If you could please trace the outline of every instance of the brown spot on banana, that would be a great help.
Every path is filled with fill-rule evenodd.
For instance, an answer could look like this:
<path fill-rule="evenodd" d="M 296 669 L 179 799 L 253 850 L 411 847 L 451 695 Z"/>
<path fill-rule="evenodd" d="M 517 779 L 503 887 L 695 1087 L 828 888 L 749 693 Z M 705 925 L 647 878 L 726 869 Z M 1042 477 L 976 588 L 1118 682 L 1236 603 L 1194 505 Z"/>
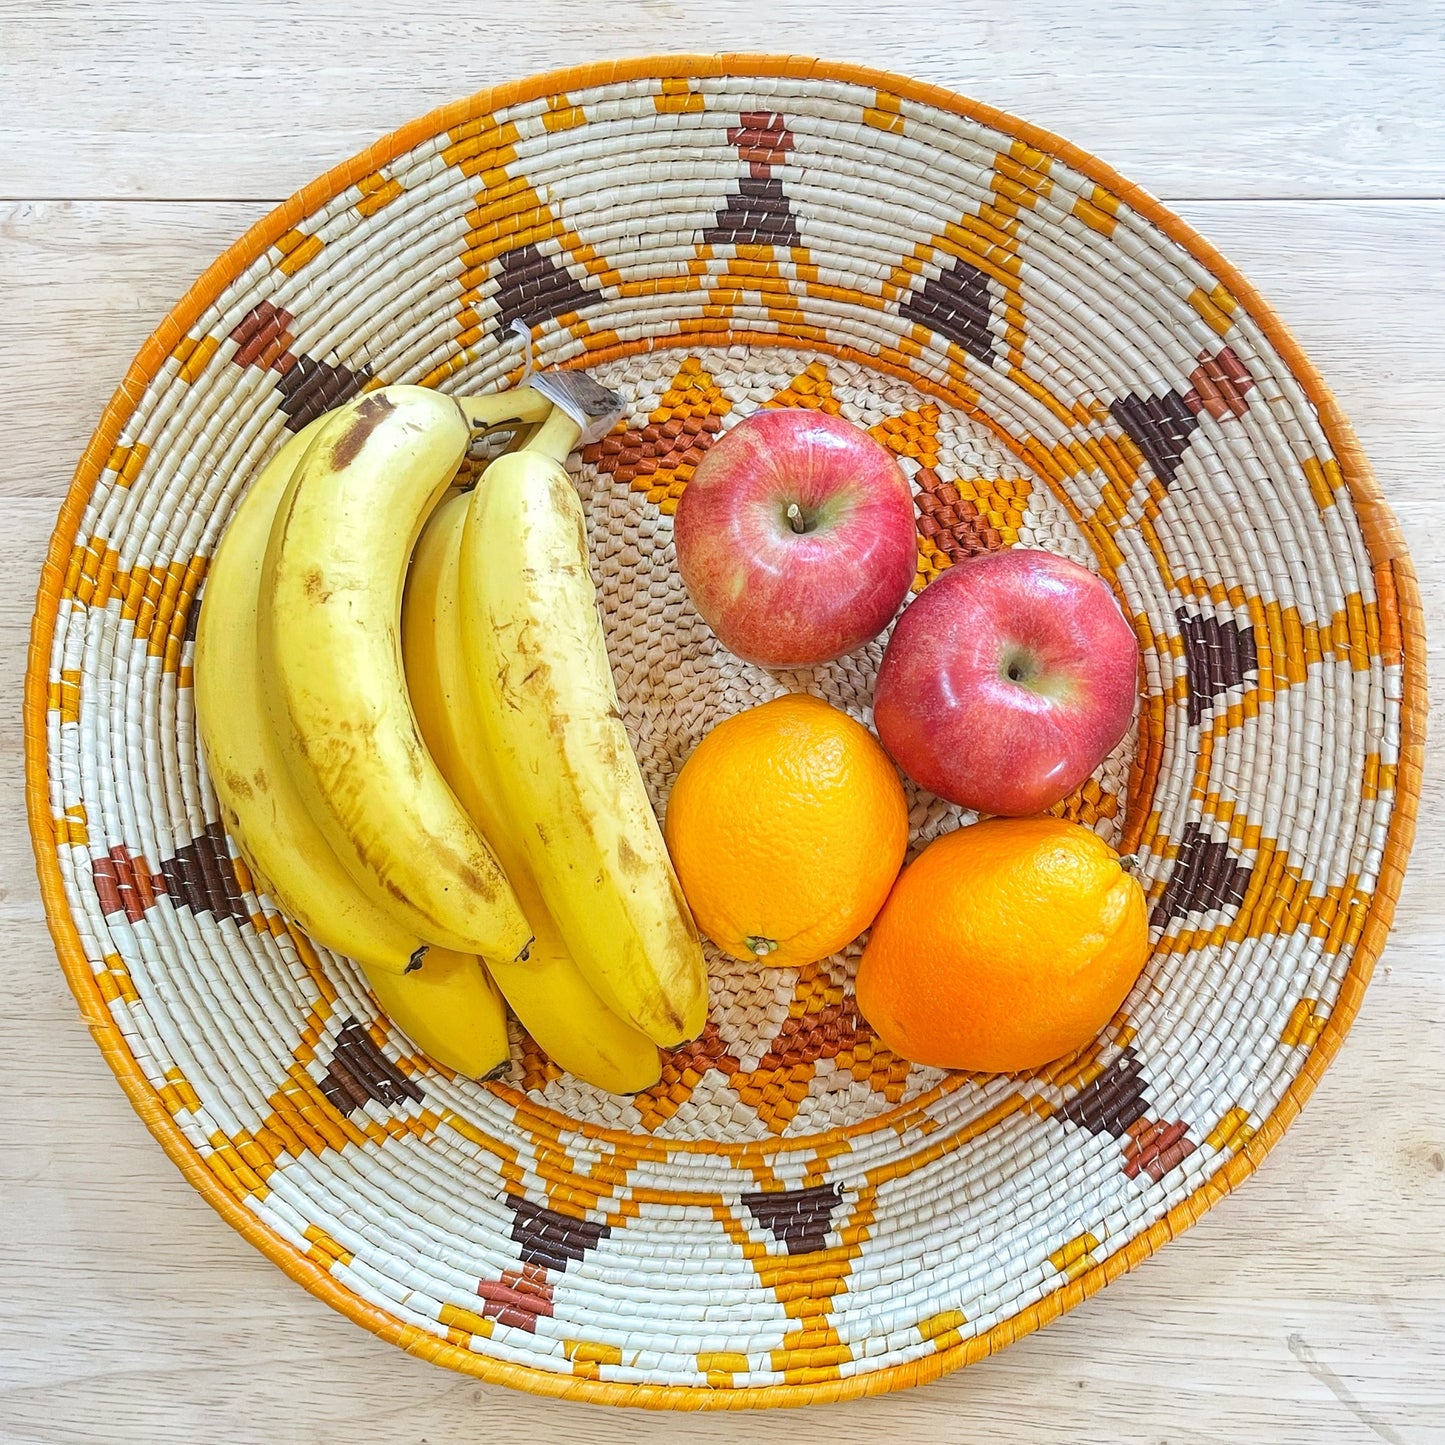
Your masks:
<path fill-rule="evenodd" d="M 625 759 L 619 748 L 618 740 L 612 730 L 608 730 L 596 741 L 595 748 L 598 759 L 605 767 L 614 773 L 618 772 Z M 630 756 L 630 743 L 628 746 Z"/>
<path fill-rule="evenodd" d="M 227 771 L 226 776 L 227 784 L 236 796 L 248 799 L 253 796 L 253 789 L 250 782 L 245 776 L 235 772 Z"/>
<path fill-rule="evenodd" d="M 461 881 L 469 890 L 488 902 L 496 901 L 497 893 L 495 883 L 469 864 L 463 864 L 459 870 Z"/>
<path fill-rule="evenodd" d="M 316 603 L 324 603 L 329 600 L 331 593 L 326 589 L 324 576 L 319 567 L 313 565 L 307 569 L 302 578 L 303 590 L 308 601 Z"/>
<path fill-rule="evenodd" d="M 624 872 L 635 875 L 644 872 L 646 867 L 645 860 L 633 847 L 625 836 L 618 839 L 618 857 L 619 865 Z"/>
<path fill-rule="evenodd" d="M 654 1016 L 659 1023 L 666 1026 L 666 1032 L 677 1037 L 678 1041 L 676 1048 L 689 1041 L 685 1034 L 686 1026 L 682 1014 L 671 1006 L 670 1000 L 655 1011 Z"/>
<path fill-rule="evenodd" d="M 351 424 L 333 446 L 332 457 L 332 467 L 337 470 L 344 469 L 356 459 L 367 440 L 389 413 L 395 410 L 394 404 L 382 393 L 376 393 L 369 396 L 357 407 Z"/>
<path fill-rule="evenodd" d="M 669 922 L 669 932 L 673 935 L 672 944 L 683 955 L 689 954 L 699 946 L 699 940 L 694 919 L 674 871 L 669 867 L 669 887 L 675 906 L 674 913 Z"/>

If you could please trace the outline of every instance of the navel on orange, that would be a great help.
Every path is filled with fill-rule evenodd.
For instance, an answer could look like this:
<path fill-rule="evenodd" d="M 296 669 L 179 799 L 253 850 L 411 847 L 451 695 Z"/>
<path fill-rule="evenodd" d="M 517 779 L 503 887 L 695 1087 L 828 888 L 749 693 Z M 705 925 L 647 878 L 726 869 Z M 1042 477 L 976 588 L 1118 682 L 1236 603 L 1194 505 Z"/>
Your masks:
<path fill-rule="evenodd" d="M 812 695 L 788 695 L 731 717 L 716 726 L 696 748 L 677 777 L 667 808 L 666 839 L 685 895 L 700 929 L 727 954 L 772 965 L 801 965 L 835 953 L 868 927 L 888 894 L 904 857 L 908 833 L 907 805 L 896 770 L 868 729 Z"/>
<path fill-rule="evenodd" d="M 939 837 L 902 873 L 874 924 L 857 976 L 856 997 L 861 1012 L 890 1050 L 918 1063 L 975 1071 L 1016 1071 L 1039 1067 L 1087 1043 L 1113 1016 L 1143 967 L 1149 950 L 1143 890 L 1112 849 L 1087 828 L 1062 819 L 1043 818 L 989 820 Z"/>

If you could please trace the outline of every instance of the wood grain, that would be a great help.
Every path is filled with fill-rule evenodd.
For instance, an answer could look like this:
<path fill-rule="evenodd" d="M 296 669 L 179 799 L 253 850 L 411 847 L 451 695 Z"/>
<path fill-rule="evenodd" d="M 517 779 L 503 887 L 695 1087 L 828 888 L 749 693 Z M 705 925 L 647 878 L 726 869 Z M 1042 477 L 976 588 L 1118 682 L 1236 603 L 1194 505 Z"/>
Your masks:
<path fill-rule="evenodd" d="M 1167 197 L 1389 196 L 1445 194 L 1445 110 L 1438 104 L 1438 76 L 1445 71 L 1445 35 L 1435 0 L 1392 0 L 1388 6 L 1332 0 L 1214 0 L 1209 6 L 1141 0 L 1062 4 L 1055 0 L 788 0 L 526 1 L 430 0 L 424 7 L 318 0 L 190 0 L 185 4 L 0 0 L 0 197 L 281 199 L 332 163 L 427 109 L 501 81 L 605 57 L 655 53 L 772 50 L 869 64 L 949 87 L 1034 120 L 1107 158 L 1127 175 Z"/>
<path fill-rule="evenodd" d="M 1341 1056 L 1261 1174 L 1162 1254 L 1041 1334 L 928 1389 L 796 1414 L 676 1419 L 542 1401 L 441 1372 L 371 1338 L 291 1283 L 212 1214 L 141 1127 L 80 1022 L 46 934 L 23 817 L 19 694 L 34 588 L 56 509 L 90 429 L 137 347 L 203 266 L 283 193 L 399 121 L 489 78 L 624 50 L 762 45 L 851 55 L 970 89 L 1067 132 L 1158 192 L 1226 197 L 1177 205 L 1274 301 L 1350 413 L 1406 530 L 1432 625 L 1445 618 L 1445 434 L 1438 417 L 1445 391 L 1445 202 L 1361 201 L 1363 194 L 1445 194 L 1445 149 L 1425 7 L 1211 8 L 1204 20 L 1179 7 L 905 6 L 836 3 L 595 6 L 536 0 L 499 27 L 500 6 L 439 5 L 416 17 L 378 5 L 192 5 L 16 6 L 0 2 L 0 196 L 0 286 L 0 955 L 8 972 L 0 1013 L 0 1442 L 345 1442 L 771 1440 L 1074 1442 L 1439 1441 L 1445 1414 L 1445 1176 L 1445 743 L 1431 741 L 1420 835 L 1391 942 Z M 1239 200 L 1284 193 L 1341 196 L 1332 202 Z"/>

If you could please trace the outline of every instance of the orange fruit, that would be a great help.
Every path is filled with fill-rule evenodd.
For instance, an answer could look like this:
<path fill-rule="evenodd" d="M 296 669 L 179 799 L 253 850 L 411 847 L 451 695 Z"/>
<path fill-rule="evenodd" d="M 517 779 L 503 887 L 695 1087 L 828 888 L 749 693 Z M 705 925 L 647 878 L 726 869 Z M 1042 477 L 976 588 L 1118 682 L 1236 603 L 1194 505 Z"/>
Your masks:
<path fill-rule="evenodd" d="M 908 835 L 907 805 L 897 771 L 871 733 L 847 715 L 811 695 L 787 695 L 724 720 L 703 739 L 678 774 L 667 808 L 665 836 L 685 895 L 700 929 L 730 956 L 775 965 L 802 965 L 836 952 L 866 929 L 883 903 L 903 861 Z"/>
<path fill-rule="evenodd" d="M 1113 849 L 1084 826 L 1053 817 L 992 820 L 959 829 L 935 840 L 902 872 L 875 923 L 859 966 L 855 990 L 859 1009 L 889 1049 L 917 1063 L 971 1071 L 1016 1071 L 1039 1067 L 1084 1045 L 1110 1020 L 1138 976 L 1149 953 L 1144 891 Z"/>

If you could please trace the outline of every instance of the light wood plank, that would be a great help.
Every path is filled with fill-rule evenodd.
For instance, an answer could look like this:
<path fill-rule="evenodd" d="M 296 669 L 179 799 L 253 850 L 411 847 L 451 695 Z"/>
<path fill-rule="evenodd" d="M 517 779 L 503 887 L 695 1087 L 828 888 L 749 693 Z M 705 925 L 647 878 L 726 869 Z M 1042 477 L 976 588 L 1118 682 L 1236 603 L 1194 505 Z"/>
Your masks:
<path fill-rule="evenodd" d="M 1445 1414 L 1445 1082 L 1438 1065 L 1445 1007 L 1445 742 L 1432 742 L 1422 831 L 1392 942 L 1341 1057 L 1263 1172 L 1161 1255 L 1064 1320 L 992 1360 L 924 1390 L 794 1416 L 663 1418 L 541 1401 L 441 1372 L 371 1338 L 296 1287 L 213 1215 L 144 1132 L 79 1023 L 45 932 L 22 813 L 18 688 L 34 586 L 57 503 L 92 421 L 143 336 L 217 249 L 261 211 L 261 205 L 43 204 L 0 209 L 0 435 L 0 675 L 12 680 L 0 697 L 0 948 L 8 973 L 0 1009 L 0 1218 L 0 1439 L 48 1442 L 345 1442 L 376 1437 L 439 1444 L 520 1436 L 537 1441 L 738 1440 L 1016 1441 L 1435 1440 Z M 1193 204 L 1179 208 L 1271 295 L 1351 412 L 1407 529 L 1433 619 L 1445 617 L 1445 558 L 1433 543 L 1445 527 L 1445 454 L 1436 412 L 1445 389 L 1445 292 L 1439 276 L 1445 206 Z"/>
<path fill-rule="evenodd" d="M 940 0 L 923 8 L 909 0 L 653 0 L 635 4 L 534 0 L 525 5 L 444 0 L 404 9 L 377 1 L 195 0 L 181 7 L 149 3 L 0 0 L 0 197 L 280 198 L 398 124 L 491 84 L 607 56 L 764 49 L 870 64 L 948 87 L 1025 116 L 1085 146 L 1160 195 L 1180 197 L 1445 195 L 1445 112 L 1438 103 L 1438 76 L 1445 71 L 1445 36 L 1434 0 L 1299 5 L 1220 0 L 1206 7 L 1135 0 L 1061 5 L 1055 0 Z"/>

